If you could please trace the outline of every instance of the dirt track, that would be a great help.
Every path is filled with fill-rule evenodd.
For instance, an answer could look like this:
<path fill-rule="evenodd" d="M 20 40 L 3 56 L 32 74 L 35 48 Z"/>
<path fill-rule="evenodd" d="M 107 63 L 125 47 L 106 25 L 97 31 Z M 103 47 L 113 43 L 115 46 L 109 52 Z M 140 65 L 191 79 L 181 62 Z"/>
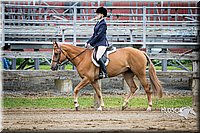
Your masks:
<path fill-rule="evenodd" d="M 118 109 L 111 109 L 106 111 L 100 112 L 88 109 L 82 109 L 78 111 L 63 109 L 7 109 L 3 111 L 3 123 L 4 129 L 11 131 L 16 130 L 26 130 L 28 131 L 41 130 L 45 131 L 50 130 L 62 130 L 73 131 L 77 130 L 78 131 L 93 130 L 104 131 L 109 130 L 113 131 L 118 130 L 144 131 L 142 130 L 149 131 L 165 131 L 172 130 L 193 131 L 197 131 L 197 117 L 190 114 L 188 120 L 176 114 L 166 114 L 158 110 L 150 112 L 142 111 L 135 111 L 131 110 L 125 111 L 121 111 Z"/>

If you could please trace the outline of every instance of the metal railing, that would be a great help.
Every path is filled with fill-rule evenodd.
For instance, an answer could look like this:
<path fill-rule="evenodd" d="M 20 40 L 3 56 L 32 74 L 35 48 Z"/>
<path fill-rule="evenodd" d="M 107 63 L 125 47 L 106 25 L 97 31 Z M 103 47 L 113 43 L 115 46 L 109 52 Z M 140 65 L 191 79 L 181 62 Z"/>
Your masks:
<path fill-rule="evenodd" d="M 50 6 L 47 2 L 35 1 L 32 5 L 28 4 L 21 4 L 17 3 L 15 4 L 7 2 L 2 2 L 1 6 L 2 26 L 2 37 L 1 44 L 10 44 L 12 50 L 17 49 L 32 48 L 36 49 L 45 48 L 52 48 L 52 40 L 68 43 L 81 46 L 91 35 L 93 31 L 93 28 L 96 22 L 91 19 L 95 17 L 95 9 L 101 4 L 98 1 L 98 6 L 80 6 L 77 2 L 72 4 L 71 6 Z M 108 10 L 108 15 L 107 19 L 108 31 L 107 29 L 109 43 L 110 41 L 116 46 L 124 47 L 129 46 L 136 47 L 142 47 L 147 48 L 147 52 L 151 53 L 151 48 L 158 48 L 162 49 L 173 48 L 177 48 L 200 49 L 197 41 L 198 35 L 199 37 L 198 28 L 199 24 L 197 10 L 198 8 L 193 6 L 183 7 L 171 7 L 163 6 L 163 1 L 161 0 L 161 4 L 160 7 L 156 6 L 157 1 L 154 2 L 154 6 L 138 6 L 137 1 L 135 6 L 105 6 Z M 167 70 L 167 59 L 162 59 L 163 72 Z M 39 59 L 35 60 L 35 69 L 39 68 Z M 13 59 L 13 68 L 16 68 L 16 59 Z M 186 12 L 179 12 L 183 10 Z M 31 58 L 34 55 L 30 55 Z"/>
<path fill-rule="evenodd" d="M 94 17 L 96 13 L 85 13 L 85 10 L 95 10 L 98 6 L 76 6 L 76 4 L 69 6 L 60 6 L 38 5 L 18 5 L 14 4 L 2 3 L 2 16 L 7 17 L 2 19 L 4 23 L 2 42 L 3 45 L 12 41 L 21 42 L 47 42 L 53 39 L 64 42 L 71 42 L 75 45 L 78 43 L 83 43 L 89 38 L 93 31 L 93 27 L 96 22 L 89 20 Z M 151 7 L 142 6 L 144 7 L 122 6 L 106 6 L 109 12 L 107 21 L 108 27 L 108 38 L 110 42 L 120 42 L 124 44 L 128 42 L 133 43 L 138 43 L 142 42 L 144 47 L 146 47 L 146 44 L 155 42 L 162 44 L 163 42 L 176 43 L 174 42 L 180 43 L 185 41 L 186 38 L 187 44 L 192 43 L 196 44 L 197 34 L 197 27 L 199 24 L 197 11 L 197 7 Z M 116 10 L 131 10 L 131 13 L 116 13 Z M 178 10 L 184 10 L 188 10 L 188 13 L 178 13 Z M 11 9 L 18 9 L 17 12 L 12 12 Z M 63 9 L 62 12 L 55 11 L 59 9 Z M 177 13 L 170 13 L 173 9 Z M 70 10 L 73 13 L 66 13 Z M 153 9 L 155 13 L 150 13 Z M 166 11 L 168 13 L 162 13 Z M 37 20 L 36 17 L 40 17 Z M 123 19 L 118 19 L 121 17 Z M 167 20 L 163 20 L 167 18 Z"/>

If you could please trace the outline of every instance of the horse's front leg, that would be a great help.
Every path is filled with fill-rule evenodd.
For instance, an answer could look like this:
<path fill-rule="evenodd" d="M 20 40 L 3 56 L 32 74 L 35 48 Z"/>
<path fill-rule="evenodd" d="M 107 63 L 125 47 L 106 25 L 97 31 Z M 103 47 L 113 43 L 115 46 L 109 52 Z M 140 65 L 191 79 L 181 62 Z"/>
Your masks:
<path fill-rule="evenodd" d="M 77 111 L 79 106 L 78 101 L 78 92 L 85 86 L 89 83 L 89 81 L 87 77 L 84 77 L 80 83 L 75 87 L 74 92 L 74 102 L 75 108 Z"/>
<path fill-rule="evenodd" d="M 97 98 L 99 102 L 100 100 L 100 104 L 98 105 L 100 105 L 97 109 L 98 111 L 102 111 L 104 107 L 104 103 L 102 95 L 101 88 L 100 88 L 98 80 L 95 80 L 95 81 L 91 83 L 96 92 Z"/>

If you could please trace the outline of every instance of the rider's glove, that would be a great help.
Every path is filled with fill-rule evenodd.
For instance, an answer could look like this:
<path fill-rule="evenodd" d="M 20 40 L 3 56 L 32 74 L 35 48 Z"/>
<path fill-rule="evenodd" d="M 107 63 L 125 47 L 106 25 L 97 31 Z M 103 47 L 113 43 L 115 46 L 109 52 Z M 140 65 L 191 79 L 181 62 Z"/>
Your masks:
<path fill-rule="evenodd" d="M 85 43 L 85 48 L 88 48 L 88 43 Z"/>

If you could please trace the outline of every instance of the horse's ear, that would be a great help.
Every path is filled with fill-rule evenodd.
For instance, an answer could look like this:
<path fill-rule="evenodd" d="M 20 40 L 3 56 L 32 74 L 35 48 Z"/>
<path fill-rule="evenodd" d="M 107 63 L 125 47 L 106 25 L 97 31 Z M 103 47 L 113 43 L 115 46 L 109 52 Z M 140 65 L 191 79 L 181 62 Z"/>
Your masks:
<path fill-rule="evenodd" d="M 56 45 L 56 47 L 59 47 L 56 41 L 52 43 L 54 44 L 52 45 Z"/>

